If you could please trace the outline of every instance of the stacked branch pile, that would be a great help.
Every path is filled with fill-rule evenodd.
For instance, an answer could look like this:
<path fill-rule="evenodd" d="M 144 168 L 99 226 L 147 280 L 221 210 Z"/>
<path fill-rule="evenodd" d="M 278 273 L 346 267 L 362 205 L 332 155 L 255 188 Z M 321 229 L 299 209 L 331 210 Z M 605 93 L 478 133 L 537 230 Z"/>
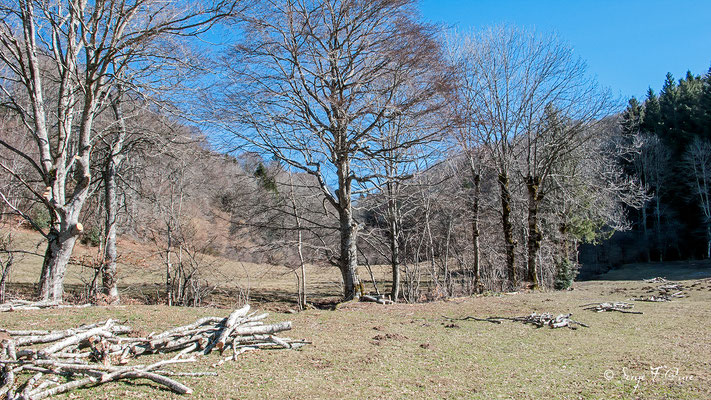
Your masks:
<path fill-rule="evenodd" d="M 249 313 L 250 307 L 247 305 L 231 313 L 227 318 L 215 317 L 202 318 L 191 324 L 174 328 L 158 334 L 151 334 L 146 337 L 130 337 L 135 330 L 112 319 L 71 329 L 52 331 L 18 330 L 0 330 L 0 398 L 15 399 L 42 399 L 79 388 L 99 385 L 116 380 L 147 379 L 180 394 L 192 393 L 192 389 L 168 376 L 188 376 L 215 375 L 209 372 L 191 372 L 183 373 L 164 370 L 170 365 L 194 362 L 197 356 L 208 354 L 215 350 L 221 353 L 229 349 L 230 357 L 222 357 L 214 366 L 235 358 L 244 351 L 264 349 L 295 349 L 309 343 L 276 336 L 277 333 L 291 329 L 291 322 L 268 324 L 263 323 L 268 314 Z M 131 361 L 142 355 L 175 353 L 172 357 L 147 365 L 128 365 Z"/>
<path fill-rule="evenodd" d="M 652 280 L 644 280 L 648 283 L 665 283 L 657 287 L 658 295 L 652 295 L 647 297 L 633 298 L 632 301 L 657 302 L 666 302 L 674 300 L 672 299 L 684 298 L 688 296 L 684 291 L 686 289 L 680 284 L 671 283 L 663 278 L 655 278 Z"/>
<path fill-rule="evenodd" d="M 495 316 L 484 318 L 479 318 L 470 316 L 461 318 L 456 318 L 444 317 L 447 319 L 453 321 L 457 320 L 462 321 L 471 320 L 483 322 L 489 322 L 497 324 L 501 324 L 503 320 L 519 322 L 526 324 L 530 324 L 540 328 L 546 326 L 552 328 L 560 328 L 565 327 L 575 330 L 578 326 L 587 327 L 589 326 L 585 324 L 571 319 L 572 314 L 560 314 L 556 316 L 550 313 L 543 313 L 539 314 L 535 312 L 529 315 L 514 317 L 501 317 Z"/>

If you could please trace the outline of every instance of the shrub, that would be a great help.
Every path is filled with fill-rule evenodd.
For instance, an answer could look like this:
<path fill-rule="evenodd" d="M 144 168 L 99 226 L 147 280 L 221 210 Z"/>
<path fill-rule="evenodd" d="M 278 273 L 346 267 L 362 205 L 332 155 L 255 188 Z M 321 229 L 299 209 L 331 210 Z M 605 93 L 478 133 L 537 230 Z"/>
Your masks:
<path fill-rule="evenodd" d="M 94 247 L 98 247 L 102 240 L 102 236 L 101 229 L 97 226 L 92 226 L 91 228 L 85 231 L 81 238 L 81 243 L 85 245 L 89 245 Z"/>
<path fill-rule="evenodd" d="M 569 288 L 572 284 L 575 278 L 578 274 L 578 266 L 574 264 L 571 260 L 566 258 L 559 261 L 557 267 L 557 273 L 554 282 L 554 288 L 557 290 L 565 290 Z"/>

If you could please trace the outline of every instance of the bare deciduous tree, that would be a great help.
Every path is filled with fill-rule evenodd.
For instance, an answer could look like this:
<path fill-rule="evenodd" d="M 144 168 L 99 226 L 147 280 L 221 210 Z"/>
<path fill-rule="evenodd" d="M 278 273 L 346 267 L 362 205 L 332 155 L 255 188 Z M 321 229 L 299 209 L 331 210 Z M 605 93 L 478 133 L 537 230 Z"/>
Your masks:
<path fill-rule="evenodd" d="M 414 20 L 414 0 L 323 0 L 304 2 L 284 1 L 263 1 L 245 17 L 245 41 L 236 47 L 226 62 L 230 84 L 224 91 L 220 114 L 231 116 L 228 125 L 245 146 L 257 152 L 270 154 L 290 166 L 313 176 L 318 180 L 325 200 L 337 213 L 340 237 L 338 261 L 347 299 L 355 297 L 359 281 L 356 271 L 358 225 L 354 218 L 353 197 L 361 190 L 367 190 L 368 182 L 381 172 L 368 169 L 372 159 L 383 157 L 390 150 L 378 138 L 378 126 L 395 118 L 412 113 L 428 113 L 432 99 L 443 85 L 439 75 L 438 45 L 434 38 L 435 30 Z M 403 148 L 411 143 L 397 143 Z"/>
<path fill-rule="evenodd" d="M 472 180 L 476 183 L 482 174 L 474 157 L 476 149 L 484 147 L 498 175 L 501 203 L 501 213 L 509 279 L 514 286 L 517 282 L 516 249 L 512 219 L 512 195 L 511 180 L 518 177 L 513 175 L 519 172 L 527 190 L 527 258 L 526 279 L 537 286 L 537 253 L 542 241 L 537 212 L 546 193 L 547 181 L 555 165 L 587 140 L 588 126 L 596 123 L 612 109 L 608 94 L 599 90 L 593 80 L 587 77 L 584 63 L 573 55 L 572 49 L 562 43 L 554 35 L 541 35 L 521 29 L 505 27 L 493 27 L 474 35 L 458 38 L 451 46 L 454 62 L 460 66 L 461 73 L 458 141 L 464 150 L 469 152 L 472 166 Z M 554 114 L 567 122 L 564 124 L 550 124 Z"/>
<path fill-rule="evenodd" d="M 96 142 L 94 122 L 105 106 L 112 87 L 132 75 L 128 71 L 141 69 L 160 61 L 165 42 L 159 44 L 161 38 L 197 34 L 234 10 L 235 2 L 223 0 L 188 3 L 175 1 L 141 0 L 124 1 L 108 0 L 89 2 L 82 0 L 43 1 L 21 0 L 0 2 L 0 61 L 7 72 L 0 86 L 4 102 L 19 115 L 23 124 L 23 132 L 33 138 L 37 147 L 37 153 L 28 154 L 1 140 L 1 145 L 23 157 L 46 187 L 43 193 L 9 168 L 3 168 L 23 181 L 26 187 L 45 205 L 50 215 L 50 229 L 45 234 L 48 244 L 39 285 L 39 295 L 45 299 L 61 300 L 66 267 L 78 236 L 84 230 L 78 219 L 88 195 L 91 181 L 90 166 L 92 150 Z"/>

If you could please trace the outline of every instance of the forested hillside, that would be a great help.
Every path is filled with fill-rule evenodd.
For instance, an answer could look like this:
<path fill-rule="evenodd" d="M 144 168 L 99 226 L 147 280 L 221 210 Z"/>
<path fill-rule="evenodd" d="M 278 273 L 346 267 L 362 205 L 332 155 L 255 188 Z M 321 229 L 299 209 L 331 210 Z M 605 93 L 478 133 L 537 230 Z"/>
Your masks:
<path fill-rule="evenodd" d="M 650 88 L 643 102 L 632 97 L 621 117 L 620 125 L 624 139 L 639 149 L 625 161 L 627 173 L 637 178 L 645 186 L 649 199 L 644 206 L 637 210 L 628 210 L 632 230 L 626 233 L 618 233 L 609 241 L 598 247 L 585 249 L 585 258 L 594 263 L 620 264 L 633 262 L 683 260 L 709 258 L 711 254 L 711 215 L 709 206 L 711 154 L 711 70 L 702 77 L 688 72 L 686 76 L 678 81 L 669 73 L 658 95 Z"/>

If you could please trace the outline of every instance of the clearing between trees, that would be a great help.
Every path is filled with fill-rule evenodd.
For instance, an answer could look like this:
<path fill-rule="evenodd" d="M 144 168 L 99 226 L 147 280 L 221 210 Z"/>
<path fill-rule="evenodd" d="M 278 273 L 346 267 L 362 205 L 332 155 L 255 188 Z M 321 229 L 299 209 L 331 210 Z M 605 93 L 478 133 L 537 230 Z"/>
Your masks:
<path fill-rule="evenodd" d="M 586 311 L 583 306 L 590 303 L 626 301 L 655 292 L 662 283 L 608 281 L 575 283 L 573 291 L 524 293 L 483 296 L 419 304 L 382 305 L 371 303 L 345 303 L 333 311 L 312 309 L 299 313 L 271 313 L 271 322 L 293 321 L 293 329 L 288 335 L 314 343 L 297 351 L 261 351 L 241 354 L 236 362 L 225 363 L 218 368 L 210 367 L 221 358 L 214 353 L 184 367 L 177 364 L 174 371 L 216 371 L 218 376 L 180 377 L 181 381 L 195 391 L 189 398 L 350 398 L 505 398 L 532 399 L 545 398 L 554 392 L 559 399 L 594 399 L 659 398 L 694 399 L 711 397 L 711 321 L 711 279 L 679 281 L 688 296 L 663 303 L 633 302 L 641 315 Z M 0 315 L 4 329 L 60 329 L 111 318 L 146 332 L 157 332 L 194 321 L 206 315 L 225 314 L 224 310 L 157 306 L 127 305 L 128 306 L 6 312 Z M 175 398 L 175 394 L 147 381 L 133 381 L 126 383 L 113 383 L 72 393 L 81 398 Z M 572 318 L 589 326 L 576 329 L 553 329 L 506 321 L 500 324 L 474 321 L 454 321 L 450 318 L 499 316 L 515 317 L 533 313 L 573 314 Z"/>

